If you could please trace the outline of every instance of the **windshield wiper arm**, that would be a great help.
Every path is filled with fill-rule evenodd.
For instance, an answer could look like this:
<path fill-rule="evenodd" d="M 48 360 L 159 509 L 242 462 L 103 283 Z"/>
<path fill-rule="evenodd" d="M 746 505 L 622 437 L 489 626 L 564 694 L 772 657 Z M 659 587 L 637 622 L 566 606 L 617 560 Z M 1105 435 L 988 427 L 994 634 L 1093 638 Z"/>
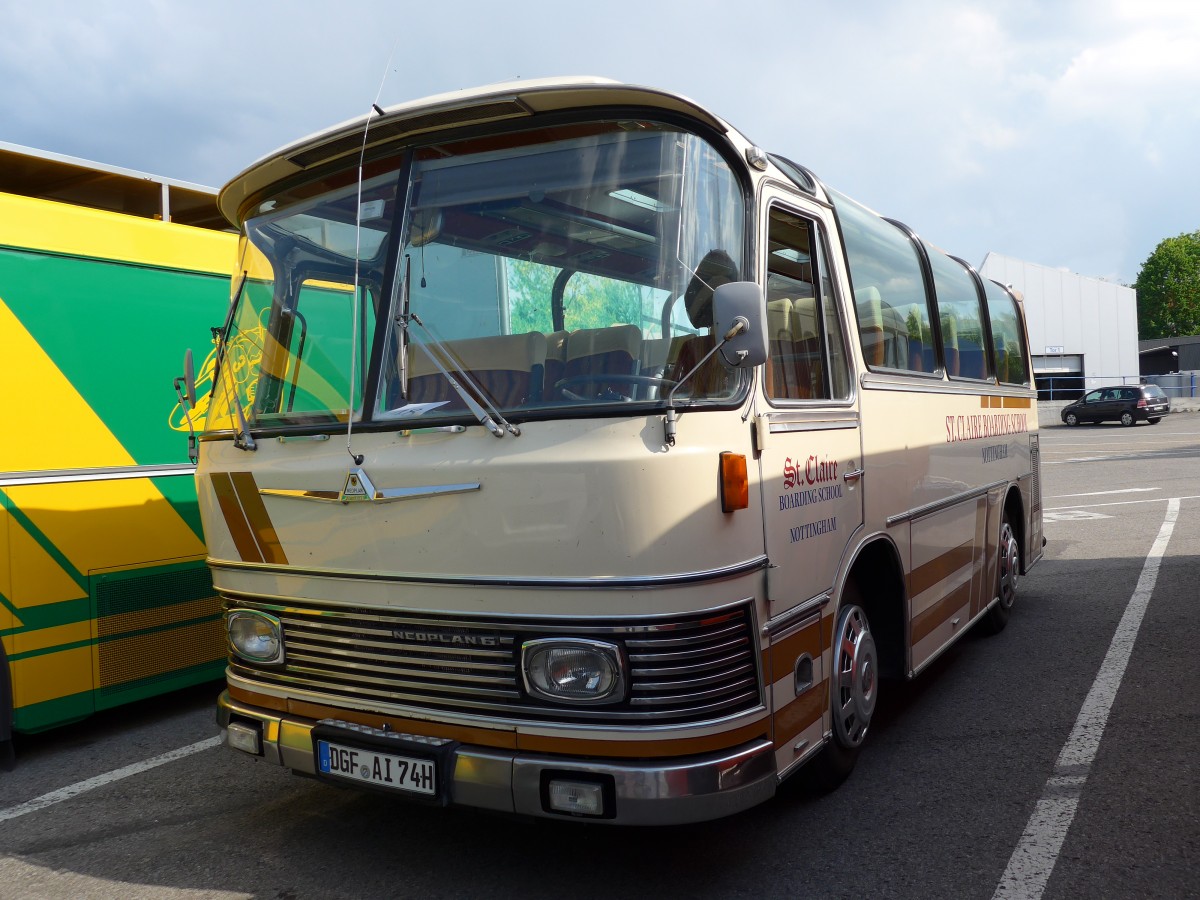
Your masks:
<path fill-rule="evenodd" d="M 498 439 L 504 437 L 506 432 L 516 436 L 521 434 L 520 428 L 508 422 L 489 400 L 486 395 L 469 377 L 465 367 L 429 329 L 415 313 L 409 313 L 407 319 L 421 326 L 429 341 L 419 345 L 481 424 Z M 450 367 L 459 372 L 466 387 L 449 372 Z M 480 400 L 490 408 L 486 410 Z"/>
<path fill-rule="evenodd" d="M 230 379 L 224 379 L 227 391 L 231 391 L 232 401 L 238 424 L 238 433 L 233 442 L 233 446 L 244 451 L 256 451 L 257 446 L 250 432 L 247 418 L 238 396 L 237 385 L 229 386 Z M 214 380 L 221 377 L 220 366 L 228 350 L 228 335 L 236 314 L 236 309 L 248 279 L 248 271 L 243 271 L 230 305 L 230 313 L 221 337 L 217 366 L 214 372 Z"/>

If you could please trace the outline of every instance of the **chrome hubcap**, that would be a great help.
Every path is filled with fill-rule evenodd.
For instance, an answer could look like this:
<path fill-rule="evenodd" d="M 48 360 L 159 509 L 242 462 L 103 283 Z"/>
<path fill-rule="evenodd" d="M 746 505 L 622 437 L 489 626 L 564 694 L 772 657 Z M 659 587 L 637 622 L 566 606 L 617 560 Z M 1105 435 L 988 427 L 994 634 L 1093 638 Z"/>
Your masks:
<path fill-rule="evenodd" d="M 834 656 L 834 684 L 833 728 L 839 743 L 847 747 L 855 747 L 861 744 L 866 735 L 877 697 L 878 664 L 875 645 L 864 611 L 855 605 L 843 610 L 840 616 Z"/>
<path fill-rule="evenodd" d="M 1000 536 L 999 571 L 999 595 L 1001 605 L 1005 608 L 1011 608 L 1016 597 L 1019 572 L 1019 548 L 1013 531 L 1009 522 L 1003 522 Z"/>

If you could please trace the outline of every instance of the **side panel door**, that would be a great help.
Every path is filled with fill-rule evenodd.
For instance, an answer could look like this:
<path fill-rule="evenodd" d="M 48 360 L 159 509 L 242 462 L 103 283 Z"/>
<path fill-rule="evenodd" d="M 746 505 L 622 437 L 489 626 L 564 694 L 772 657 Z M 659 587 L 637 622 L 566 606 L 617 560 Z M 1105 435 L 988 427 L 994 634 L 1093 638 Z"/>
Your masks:
<path fill-rule="evenodd" d="M 829 694 L 826 651 L 830 638 L 831 597 L 849 540 L 862 523 L 860 422 L 846 339 L 848 321 L 833 291 L 828 261 L 826 213 L 781 195 L 768 199 L 763 226 L 767 236 L 764 268 L 769 350 L 756 425 L 766 549 L 770 562 L 768 589 L 771 620 L 783 626 L 769 629 L 771 687 L 778 769 L 784 771 L 821 745 Z"/>

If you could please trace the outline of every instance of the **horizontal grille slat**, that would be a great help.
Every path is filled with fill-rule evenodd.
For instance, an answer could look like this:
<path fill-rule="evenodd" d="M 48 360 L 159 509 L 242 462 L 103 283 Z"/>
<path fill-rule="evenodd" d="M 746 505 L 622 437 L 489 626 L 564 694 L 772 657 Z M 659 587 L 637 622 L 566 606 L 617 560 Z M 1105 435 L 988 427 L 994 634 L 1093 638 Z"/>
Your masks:
<path fill-rule="evenodd" d="M 384 678 L 362 672 L 354 672 L 353 683 L 377 685 L 383 687 L 393 687 L 454 694 L 472 694 L 477 693 L 489 696 L 518 696 L 516 689 L 506 690 L 480 685 L 454 684 L 444 683 L 434 684 L 424 681 L 395 676 Z M 317 675 L 326 678 L 345 681 L 350 674 L 322 667 L 296 665 L 288 668 L 290 673 L 297 674 Z"/>
<path fill-rule="evenodd" d="M 720 630 L 687 636 L 677 636 L 658 638 L 631 638 L 626 640 L 626 644 L 629 649 L 639 651 L 665 649 L 671 647 L 680 647 L 692 645 L 703 642 L 710 642 L 715 639 L 741 634 L 745 631 L 736 623 Z"/>
<path fill-rule="evenodd" d="M 635 705 L 648 705 L 652 704 L 659 705 L 679 703 L 684 701 L 693 702 L 710 700 L 729 694 L 728 687 L 723 687 L 705 691 L 697 691 L 686 695 L 670 694 L 655 696 L 647 696 L 635 695 L 630 702 Z M 735 686 L 745 689 L 753 686 L 753 678 L 744 679 Z"/>
<path fill-rule="evenodd" d="M 667 681 L 637 681 L 632 688 L 635 696 L 640 692 L 670 690 L 686 691 L 695 688 L 713 684 L 729 684 L 730 679 L 740 675 L 747 675 L 752 673 L 753 669 L 749 664 L 744 664 L 730 670 L 724 670 L 702 677 L 684 678 Z"/>
<path fill-rule="evenodd" d="M 680 665 L 635 667 L 631 669 L 631 674 L 638 680 L 674 675 L 685 676 L 692 676 L 699 673 L 708 672 L 717 667 L 734 664 L 746 658 L 746 653 L 736 653 L 713 659 L 707 659 L 701 662 Z"/>
<path fill-rule="evenodd" d="M 686 650 L 655 653 L 629 653 L 630 662 L 643 663 L 649 663 L 658 661 L 669 662 L 676 662 L 700 659 L 736 648 L 745 647 L 748 643 L 748 639 L 744 637 L 715 645 L 703 646 Z"/>
<path fill-rule="evenodd" d="M 366 703 L 388 711 L 435 710 L 467 712 L 490 718 L 611 725 L 630 724 L 662 725 L 700 722 L 750 709 L 761 703 L 752 617 L 748 605 L 701 613 L 634 619 L 525 619 L 419 615 L 407 610 L 271 603 L 253 598 L 225 596 L 227 609 L 256 609 L 278 617 L 283 629 L 284 666 L 260 666 L 235 657 L 230 666 L 238 676 L 312 699 Z M 626 696 L 619 702 L 578 707 L 544 701 L 525 692 L 520 666 L 521 643 L 556 636 L 571 636 L 619 645 L 626 663 Z"/>
<path fill-rule="evenodd" d="M 494 674 L 464 671 L 447 671 L 451 666 L 440 668 L 414 668 L 361 661 L 333 660 L 318 655 L 302 653 L 292 653 L 291 662 L 301 662 L 329 669 L 341 669 L 388 674 L 402 678 L 425 678 L 431 681 L 446 680 L 461 682 L 500 683 L 515 685 L 517 681 L 510 671 L 491 669 Z"/>
<path fill-rule="evenodd" d="M 440 654 L 428 647 L 414 647 L 377 641 L 363 642 L 332 642 L 327 639 L 310 640 L 301 638 L 289 640 L 289 646 L 314 652 L 321 652 L 336 655 L 353 653 L 356 658 L 394 659 L 401 656 L 414 661 L 425 660 L 442 664 L 458 664 L 482 669 L 491 668 L 509 669 L 508 661 L 511 657 L 511 651 L 507 653 L 501 651 L 467 655 L 464 651 L 455 650 L 452 655 Z M 382 653 L 371 652 L 378 650 L 387 651 Z"/>

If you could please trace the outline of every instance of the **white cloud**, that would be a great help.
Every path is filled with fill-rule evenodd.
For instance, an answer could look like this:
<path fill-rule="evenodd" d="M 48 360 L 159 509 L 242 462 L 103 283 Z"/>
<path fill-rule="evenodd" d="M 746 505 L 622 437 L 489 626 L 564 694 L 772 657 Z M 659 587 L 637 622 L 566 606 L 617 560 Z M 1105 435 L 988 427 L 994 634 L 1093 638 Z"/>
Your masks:
<path fill-rule="evenodd" d="M 452 8 L 377 0 L 341 0 L 335 7 L 313 0 L 208 0 L 203 4 L 147 0 L 0 0 L 0 139 L 209 184 L 219 184 L 261 155 L 310 132 L 365 112 L 379 87 L 389 52 L 396 47 L 381 99 L 386 104 L 518 76 L 594 73 L 680 91 L 705 104 L 763 145 L 811 167 L 832 185 L 911 225 L 953 252 L 978 261 L 990 249 L 1080 271 L 1121 272 L 1131 281 L 1145 253 L 1164 236 L 1200 226 L 1200 176 L 1192 159 L 1200 136 L 1200 4 L 1173 0 L 1074 0 L 1050 4 L 1026 0 L 867 0 L 840 5 L 761 0 L 751 15 L 714 0 L 610 0 L 601 7 L 575 7 L 552 0 L 522 0 L 502 6 L 467 0 Z"/>

